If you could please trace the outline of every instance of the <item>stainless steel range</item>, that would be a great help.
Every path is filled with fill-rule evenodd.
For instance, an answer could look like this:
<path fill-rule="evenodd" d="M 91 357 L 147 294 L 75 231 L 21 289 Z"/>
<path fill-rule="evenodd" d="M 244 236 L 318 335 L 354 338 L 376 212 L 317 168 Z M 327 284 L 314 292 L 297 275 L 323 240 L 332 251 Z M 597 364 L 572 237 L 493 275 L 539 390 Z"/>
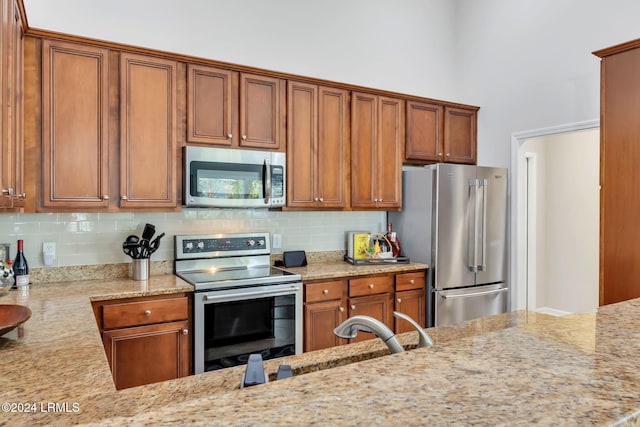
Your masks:
<path fill-rule="evenodd" d="M 301 277 L 270 266 L 270 233 L 248 233 L 244 234 L 180 235 L 175 237 L 175 274 L 195 286 L 194 301 L 194 369 L 196 374 L 207 371 L 245 364 L 252 353 L 261 353 L 263 360 L 302 353 L 302 288 Z"/>

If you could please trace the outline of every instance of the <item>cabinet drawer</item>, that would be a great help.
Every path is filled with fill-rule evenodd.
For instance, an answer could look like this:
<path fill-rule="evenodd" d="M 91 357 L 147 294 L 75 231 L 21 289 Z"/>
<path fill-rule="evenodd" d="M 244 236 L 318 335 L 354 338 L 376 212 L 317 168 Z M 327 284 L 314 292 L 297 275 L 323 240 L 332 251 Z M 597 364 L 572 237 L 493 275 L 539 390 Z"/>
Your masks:
<path fill-rule="evenodd" d="M 111 329 L 150 324 L 175 321 L 188 319 L 188 297 L 133 302 L 108 305 L 103 305 L 103 329 Z"/>
<path fill-rule="evenodd" d="M 425 288 L 425 272 L 414 272 L 412 273 L 404 273 L 396 275 L 396 282 L 395 291 L 402 291 L 416 289 L 421 289 Z"/>
<path fill-rule="evenodd" d="M 384 293 L 394 293 L 394 276 L 373 276 L 375 277 L 370 277 L 354 279 L 349 280 L 349 297 L 363 296 Z"/>
<path fill-rule="evenodd" d="M 341 281 L 320 282 L 322 283 L 305 284 L 305 302 L 314 302 L 334 300 L 342 298 L 343 291 L 346 281 L 340 280 Z"/>

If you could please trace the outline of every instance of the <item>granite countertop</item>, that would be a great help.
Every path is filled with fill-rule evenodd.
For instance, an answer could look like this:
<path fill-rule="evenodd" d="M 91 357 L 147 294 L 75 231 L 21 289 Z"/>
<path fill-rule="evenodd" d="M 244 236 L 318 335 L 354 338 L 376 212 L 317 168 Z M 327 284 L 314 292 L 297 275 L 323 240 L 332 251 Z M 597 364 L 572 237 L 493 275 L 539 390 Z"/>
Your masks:
<path fill-rule="evenodd" d="M 301 275 L 304 282 L 315 280 L 331 279 L 367 275 L 390 273 L 398 273 L 422 270 L 427 269 L 428 265 L 420 263 L 385 263 L 365 265 L 353 265 L 343 261 L 327 261 L 329 262 L 311 263 L 304 267 L 282 268 L 293 273 Z"/>
<path fill-rule="evenodd" d="M 527 312 L 515 312 L 472 321 L 461 326 L 428 329 L 436 345 L 391 355 L 379 339 L 265 362 L 266 370 L 272 375 L 281 362 L 293 365 L 295 377 L 245 389 L 238 388 L 243 366 L 119 391 L 115 390 L 91 306 L 91 300 L 189 291 L 192 287 L 172 275 L 152 276 L 147 283 L 121 279 L 35 285 L 0 296 L 0 303 L 18 303 L 30 306 L 34 314 L 24 325 L 22 338 L 15 329 L 0 339 L 0 400 L 23 412 L 5 412 L 0 417 L 0 425 L 89 424 L 117 425 L 200 424 L 239 425 L 300 424 L 345 425 L 512 425 L 531 424 L 610 425 L 640 409 L 640 340 L 640 299 L 601 307 L 596 314 L 557 317 Z M 417 333 L 400 334 L 400 341 L 408 348 L 416 347 Z"/>

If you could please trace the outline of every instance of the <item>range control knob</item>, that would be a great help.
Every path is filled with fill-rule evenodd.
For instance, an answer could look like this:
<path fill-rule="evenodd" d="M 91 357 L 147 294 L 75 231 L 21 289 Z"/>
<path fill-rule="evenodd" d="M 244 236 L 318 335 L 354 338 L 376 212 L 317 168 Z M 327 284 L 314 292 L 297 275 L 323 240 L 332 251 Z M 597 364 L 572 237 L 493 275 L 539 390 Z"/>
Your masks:
<path fill-rule="evenodd" d="M 204 243 L 203 241 L 199 241 L 197 245 L 198 249 L 203 249 L 204 247 Z"/>
<path fill-rule="evenodd" d="M 185 247 L 188 251 L 189 250 L 193 249 L 193 243 L 191 242 L 187 242 L 185 243 Z"/>
<path fill-rule="evenodd" d="M 258 246 L 263 246 L 265 245 L 265 241 L 262 239 L 258 241 Z"/>
<path fill-rule="evenodd" d="M 247 241 L 247 245 L 251 247 L 253 247 L 255 244 L 255 240 L 251 239 Z"/>

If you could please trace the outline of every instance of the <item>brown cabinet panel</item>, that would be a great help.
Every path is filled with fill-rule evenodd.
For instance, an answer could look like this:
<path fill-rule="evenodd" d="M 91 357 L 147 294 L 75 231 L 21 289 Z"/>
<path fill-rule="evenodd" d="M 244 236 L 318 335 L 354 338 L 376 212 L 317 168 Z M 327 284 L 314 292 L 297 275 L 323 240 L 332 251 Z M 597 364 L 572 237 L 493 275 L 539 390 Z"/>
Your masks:
<path fill-rule="evenodd" d="M 189 64 L 188 68 L 187 133 L 187 142 L 203 143 L 230 146 L 235 143 L 236 145 L 239 138 L 237 134 L 238 78 L 237 72 L 212 67 Z"/>
<path fill-rule="evenodd" d="M 353 279 L 349 280 L 349 296 L 353 297 L 370 295 L 382 293 L 394 293 L 394 277 L 390 275 L 388 276 L 376 276 Z"/>
<path fill-rule="evenodd" d="M 281 117 L 284 91 L 284 85 L 279 79 L 265 76 L 242 73 L 240 77 L 240 139 L 239 143 L 241 147 L 279 150 L 281 146 L 280 140 L 284 121 Z"/>
<path fill-rule="evenodd" d="M 393 311 L 394 307 L 393 300 L 393 294 L 382 294 L 352 298 L 349 298 L 349 317 L 356 315 L 362 315 L 374 318 L 385 324 L 390 330 L 394 330 L 394 320 Z M 357 342 L 369 339 L 376 338 L 375 334 L 359 331 L 355 339 L 349 340 L 352 342 Z"/>
<path fill-rule="evenodd" d="M 337 300 L 305 304 L 304 315 L 304 352 L 312 351 L 344 344 L 348 341 L 340 338 L 333 333 L 334 328 L 336 327 L 346 319 L 346 301 L 341 299 Z"/>
<path fill-rule="evenodd" d="M 176 74 L 177 66 L 176 62 L 137 54 L 121 53 L 120 89 L 120 109 L 121 145 L 120 153 L 121 195 L 120 206 L 125 207 L 177 207 L 177 143 L 176 120 L 177 103 L 176 90 L 177 81 Z"/>
<path fill-rule="evenodd" d="M 640 297 L 640 284 L 637 279 L 640 274 L 640 224 L 637 219 L 640 208 L 640 194 L 637 186 L 640 181 L 640 146 L 638 142 L 640 138 L 640 84 L 638 77 L 640 73 L 640 45 L 603 57 L 601 67 L 601 123 L 600 182 L 601 186 L 600 201 L 600 270 L 599 303 L 605 305 Z"/>
<path fill-rule="evenodd" d="M 406 128 L 405 161 L 433 162 L 442 162 L 444 157 L 443 148 L 443 126 L 444 108 L 442 105 L 411 101 L 407 101 L 406 112 Z"/>
<path fill-rule="evenodd" d="M 445 161 L 455 163 L 476 164 L 476 111 L 450 107 L 445 107 L 445 117 L 444 122 L 445 126 L 444 133 L 444 141 Z"/>
<path fill-rule="evenodd" d="M 117 389 L 122 389 L 172 379 L 189 375 L 190 365 L 190 340 L 188 328 L 189 322 L 183 321 L 107 331 L 103 332 L 103 342 L 114 380 Z"/>
<path fill-rule="evenodd" d="M 43 207 L 108 207 L 109 190 L 108 95 L 109 91 L 108 72 L 109 50 L 83 45 L 57 41 L 43 40 Z"/>
<path fill-rule="evenodd" d="M 405 124 L 404 113 L 404 101 L 392 98 L 379 97 L 379 114 L 378 133 L 379 137 L 376 167 L 373 171 L 377 180 L 377 194 L 378 200 L 377 207 L 382 208 L 401 208 L 402 190 L 401 178 L 404 147 L 404 128 Z"/>
<path fill-rule="evenodd" d="M 377 137 L 377 96 L 363 93 L 352 92 L 351 129 L 351 207 L 375 208 L 377 203 L 373 200 L 377 197 L 375 193 L 375 170 L 377 158 L 376 153 Z"/>
<path fill-rule="evenodd" d="M 318 92 L 317 86 L 308 84 L 288 81 L 288 89 L 287 118 L 288 122 L 287 131 L 287 166 L 289 178 L 287 182 L 287 205 L 291 207 L 316 207 L 316 183 L 317 167 L 316 156 L 318 141 L 317 114 Z"/>
<path fill-rule="evenodd" d="M 288 121 L 287 131 L 288 195 L 287 206 L 294 208 L 327 208 L 338 209 L 345 208 L 347 203 L 348 175 L 347 171 L 349 142 L 348 123 L 348 92 L 342 90 L 290 81 L 288 87 L 287 117 Z"/>
<path fill-rule="evenodd" d="M 424 271 L 420 272 L 416 272 L 397 274 L 396 277 L 395 292 L 416 289 L 425 289 L 426 285 L 425 278 L 425 272 Z"/>
<path fill-rule="evenodd" d="M 351 207 L 359 208 L 397 209 L 401 207 L 401 171 L 404 149 L 404 100 L 390 98 L 362 93 L 352 92 L 351 143 Z"/>
<path fill-rule="evenodd" d="M 343 294 L 347 284 L 347 280 L 338 280 L 336 281 L 332 281 L 309 284 L 305 284 L 305 300 L 307 303 L 341 299 L 343 298 Z"/>
<path fill-rule="evenodd" d="M 182 320 L 188 320 L 188 297 L 175 298 L 115 304 L 104 305 L 103 309 L 103 325 L 104 329 L 111 329 Z"/>
<path fill-rule="evenodd" d="M 405 314 L 409 316 L 417 322 L 420 326 L 424 328 L 426 324 L 426 311 L 425 288 L 394 293 L 395 295 L 395 310 Z M 402 319 L 395 318 L 395 330 L 396 334 L 415 330 L 415 328 L 408 322 Z"/>

